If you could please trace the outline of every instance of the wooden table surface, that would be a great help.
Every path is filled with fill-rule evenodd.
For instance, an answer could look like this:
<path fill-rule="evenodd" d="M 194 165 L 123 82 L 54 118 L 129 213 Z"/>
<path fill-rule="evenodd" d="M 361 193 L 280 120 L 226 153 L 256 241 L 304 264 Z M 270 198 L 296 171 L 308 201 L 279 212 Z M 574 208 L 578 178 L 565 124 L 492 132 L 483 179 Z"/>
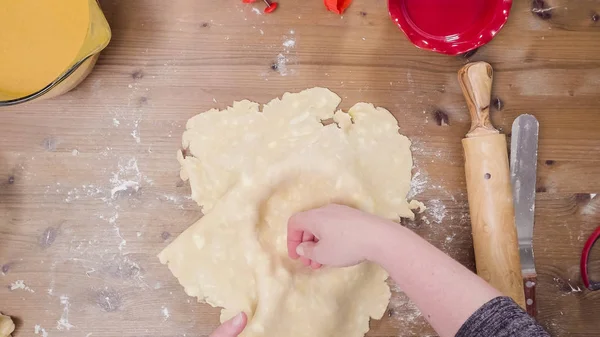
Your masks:
<path fill-rule="evenodd" d="M 200 112 L 245 98 L 263 103 L 285 92 L 323 85 L 343 96 L 343 109 L 363 100 L 389 109 L 398 120 L 402 133 L 411 138 L 416 163 L 413 193 L 430 207 L 417 221 L 404 223 L 470 268 L 474 265 L 460 140 L 469 128 L 469 117 L 455 75 L 467 61 L 486 60 L 495 67 L 493 122 L 508 133 L 513 119 L 522 112 L 536 114 L 541 126 L 535 236 L 534 242 L 538 272 L 539 321 L 555 336 L 598 336 L 599 328 L 600 294 L 584 290 L 578 269 L 581 247 L 600 220 L 600 142 L 600 0 L 516 0 L 508 23 L 492 42 L 471 55 L 455 57 L 444 56 L 414 48 L 388 18 L 385 1 L 356 0 L 342 17 L 325 11 L 321 0 L 300 1 L 280 0 L 280 8 L 272 15 L 261 15 L 262 3 L 247 6 L 238 1 L 176 0 L 109 0 L 101 2 L 113 31 L 113 41 L 102 54 L 93 74 L 74 91 L 52 100 L 0 109 L 0 311 L 18 318 L 16 337 L 46 333 L 50 336 L 205 336 L 218 324 L 218 310 L 193 302 L 155 255 L 201 215 L 200 209 L 189 198 L 189 186 L 179 180 L 175 154 L 187 119 Z M 373 323 L 369 336 L 430 336 L 435 334 L 412 303 L 396 287 L 388 315 Z M 593 266 L 600 271 L 600 251 L 593 257 Z"/>

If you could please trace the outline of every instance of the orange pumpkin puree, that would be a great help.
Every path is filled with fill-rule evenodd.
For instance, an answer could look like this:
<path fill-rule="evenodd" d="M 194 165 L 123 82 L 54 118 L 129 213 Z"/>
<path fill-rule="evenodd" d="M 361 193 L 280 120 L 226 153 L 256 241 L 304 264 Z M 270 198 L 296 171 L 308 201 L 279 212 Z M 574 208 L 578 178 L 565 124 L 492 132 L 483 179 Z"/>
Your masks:
<path fill-rule="evenodd" d="M 20 97 L 36 92 L 51 83 L 67 70 L 74 61 L 87 35 L 90 17 L 89 8 L 89 0 L 0 0 L 0 94 Z"/>

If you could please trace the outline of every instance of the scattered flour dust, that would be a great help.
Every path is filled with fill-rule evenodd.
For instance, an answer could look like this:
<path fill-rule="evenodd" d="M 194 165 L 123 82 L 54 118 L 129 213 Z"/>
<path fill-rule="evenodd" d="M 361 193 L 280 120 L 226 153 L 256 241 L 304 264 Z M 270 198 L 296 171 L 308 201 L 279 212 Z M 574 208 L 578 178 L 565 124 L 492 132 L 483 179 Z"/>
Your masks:
<path fill-rule="evenodd" d="M 288 70 L 287 66 L 288 58 L 281 53 L 279 53 L 277 57 L 277 70 L 281 76 L 287 76 L 288 74 Z"/>
<path fill-rule="evenodd" d="M 170 315 L 168 308 L 166 306 L 162 306 L 161 309 L 162 314 L 164 318 L 164 320 L 165 320 L 169 319 Z"/>
<path fill-rule="evenodd" d="M 57 325 L 56 328 L 61 331 L 65 329 L 69 330 L 75 326 L 71 324 L 70 324 L 68 319 L 69 313 L 69 305 L 70 307 L 69 297 L 65 295 L 61 295 L 63 296 L 60 296 L 60 302 L 63 307 L 63 312 L 61 316 L 60 320 L 57 321 Z"/>
<path fill-rule="evenodd" d="M 147 184 L 151 186 L 154 182 L 140 171 L 136 157 L 122 157 L 119 158 L 113 171 L 109 171 L 108 175 L 109 179 L 103 184 L 86 184 L 66 190 L 57 181 L 56 185 L 46 187 L 46 193 L 50 193 L 54 191 L 65 194 L 64 202 L 69 203 L 90 199 L 102 201 L 105 205 L 102 212 L 95 214 L 98 218 L 107 222 L 113 228 L 110 228 L 116 236 L 118 240 L 117 245 L 119 253 L 122 255 L 127 242 L 124 235 L 119 227 L 119 212 L 122 206 L 119 201 L 120 193 L 131 194 L 138 192 L 142 186 Z M 26 286 L 15 283 L 16 289 L 30 290 L 25 289 Z M 74 249 L 78 249 L 86 242 L 79 242 L 79 245 Z M 52 295 L 52 286 L 48 290 L 48 294 Z M 89 240 L 87 245 L 91 245 L 94 240 Z M 167 200 L 176 203 L 175 196 L 172 200 Z"/>
<path fill-rule="evenodd" d="M 295 58 L 290 56 L 290 52 L 296 47 L 296 40 L 294 36 L 295 32 L 291 29 L 290 34 L 292 35 L 291 37 L 285 36 L 283 37 L 282 48 L 283 46 L 283 51 L 277 55 L 277 70 L 281 76 L 286 76 L 289 74 L 295 72 L 289 70 L 287 65 L 291 62 L 295 62 L 294 60 Z"/>
<path fill-rule="evenodd" d="M 164 194 L 161 196 L 159 196 L 155 199 L 162 201 L 170 202 L 178 206 L 179 209 L 184 209 L 184 201 L 187 200 L 192 200 L 191 196 L 187 196 L 183 197 L 176 195 L 172 195 Z"/>
<path fill-rule="evenodd" d="M 429 201 L 429 205 L 427 208 L 427 214 L 428 214 L 432 217 L 434 222 L 439 224 L 443 221 L 446 216 L 447 212 L 445 205 L 439 200 L 438 199 L 434 199 Z"/>
<path fill-rule="evenodd" d="M 421 219 L 428 225 L 430 225 L 432 221 L 437 224 L 441 224 L 447 215 L 447 211 L 446 207 L 442 201 L 438 199 L 433 199 L 426 203 L 425 207 L 416 207 L 421 205 L 414 200 L 410 203 L 413 209 L 419 208 L 419 213 L 425 212 Z M 414 199 L 418 195 L 424 192 L 427 188 L 429 181 L 427 174 L 420 172 L 416 172 L 413 176 L 410 190 L 407 196 L 407 199 Z M 433 188 L 437 188 L 434 185 Z"/>
<path fill-rule="evenodd" d="M 111 197 L 114 199 L 116 193 L 121 191 L 125 191 L 130 189 L 136 191 L 140 190 L 139 189 L 139 182 L 130 180 L 126 180 L 128 181 L 122 181 L 118 183 L 118 185 L 115 184 L 113 188 L 111 190 Z"/>
<path fill-rule="evenodd" d="M 140 120 L 139 119 L 135 121 L 134 122 L 134 127 L 131 133 L 131 135 L 138 144 L 141 142 L 140 132 L 139 128 L 139 124 Z"/>
<path fill-rule="evenodd" d="M 118 166 L 118 171 L 114 172 L 113 176 L 110 180 L 111 185 L 110 196 L 111 200 L 115 200 L 119 193 L 128 191 L 135 192 L 139 191 L 142 183 L 145 182 L 149 184 L 153 184 L 153 181 L 144 176 L 140 171 L 136 157 L 125 160 L 120 160 Z M 99 217 L 106 220 L 112 225 L 116 235 L 121 239 L 118 248 L 121 253 L 126 245 L 127 241 L 122 235 L 119 226 L 116 224 L 119 217 L 118 209 L 118 205 L 113 207 L 115 207 L 114 214 L 107 219 L 103 216 Z M 112 205 L 110 201 L 107 204 Z"/>
<path fill-rule="evenodd" d="M 35 325 L 34 329 L 34 333 L 37 335 L 40 335 L 40 333 L 42 337 L 48 337 L 48 334 L 44 328 L 43 328 L 39 325 Z"/>
<path fill-rule="evenodd" d="M 32 293 L 36 292 L 35 291 L 26 285 L 23 280 L 18 280 L 11 284 L 10 289 L 11 291 L 18 290 L 23 290 Z"/>
<path fill-rule="evenodd" d="M 295 46 L 295 39 L 288 39 L 283 42 L 283 46 L 286 48 L 291 48 Z"/>
<path fill-rule="evenodd" d="M 426 184 L 427 184 L 429 180 L 428 177 L 420 172 L 416 172 L 413 177 L 411 183 L 411 187 L 409 192 L 407 196 L 408 199 L 412 199 L 416 196 L 423 192 L 426 188 Z"/>
<path fill-rule="evenodd" d="M 553 279 L 556 283 L 558 287 L 563 287 L 567 284 L 569 286 L 571 290 L 563 294 L 563 296 L 574 293 L 577 293 L 582 292 L 582 288 L 577 285 L 570 284 L 572 283 L 571 279 L 565 279 L 554 277 Z"/>
<path fill-rule="evenodd" d="M 112 173 L 112 177 L 110 180 L 110 197 L 106 196 L 102 199 L 106 204 L 112 208 L 112 215 L 99 215 L 99 218 L 108 222 L 112 227 L 117 237 L 121 240 L 118 246 L 119 252 L 123 254 L 123 249 L 126 245 L 127 241 L 123 236 L 117 223 L 119 218 L 119 212 L 120 206 L 113 203 L 118 197 L 121 192 L 126 192 L 131 193 L 138 192 L 144 183 L 152 185 L 153 181 L 146 176 L 140 171 L 137 160 L 134 156 L 129 158 L 122 158 L 119 160 L 117 170 Z"/>
<path fill-rule="evenodd" d="M 67 192 L 67 197 L 63 200 L 68 203 L 72 202 L 79 199 L 83 196 L 90 197 L 95 197 L 99 195 L 103 195 L 105 193 L 103 189 L 99 187 L 92 184 L 87 185 L 83 184 L 80 188 L 74 188 Z"/>
<path fill-rule="evenodd" d="M 140 172 L 136 158 L 131 158 L 125 162 L 120 161 L 118 165 L 118 171 L 113 173 L 113 177 L 109 180 L 112 186 L 111 193 L 111 198 L 115 199 L 115 197 L 118 192 L 125 191 L 129 190 L 138 191 L 143 180 L 149 183 L 152 183 L 152 181 L 144 177 Z"/>
<path fill-rule="evenodd" d="M 120 227 L 117 226 L 116 222 L 119 217 L 119 213 L 115 213 L 113 216 L 108 219 L 108 221 L 113 227 L 116 234 L 121 240 L 121 241 L 118 248 L 121 253 L 123 249 L 127 242 L 122 236 L 120 231 Z"/>

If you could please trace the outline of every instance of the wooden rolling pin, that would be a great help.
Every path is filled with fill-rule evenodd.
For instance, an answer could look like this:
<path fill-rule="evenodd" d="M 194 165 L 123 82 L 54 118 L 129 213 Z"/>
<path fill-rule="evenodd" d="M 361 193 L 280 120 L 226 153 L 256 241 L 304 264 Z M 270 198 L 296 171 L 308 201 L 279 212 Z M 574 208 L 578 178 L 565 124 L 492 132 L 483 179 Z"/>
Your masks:
<path fill-rule="evenodd" d="M 469 63 L 459 71 L 459 81 L 467 102 L 472 121 L 471 128 L 462 142 L 464 150 L 466 178 L 477 273 L 481 277 L 504 294 L 511 297 L 516 303 L 525 308 L 524 290 L 522 280 L 510 176 L 506 137 L 491 125 L 489 113 L 493 75 L 493 68 L 485 62 Z"/>

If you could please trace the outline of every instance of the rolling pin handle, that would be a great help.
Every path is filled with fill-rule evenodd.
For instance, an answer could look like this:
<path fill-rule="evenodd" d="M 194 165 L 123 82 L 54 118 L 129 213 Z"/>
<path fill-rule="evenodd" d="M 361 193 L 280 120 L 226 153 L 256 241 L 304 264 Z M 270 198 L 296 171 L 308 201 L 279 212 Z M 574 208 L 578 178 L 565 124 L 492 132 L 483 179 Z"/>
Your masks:
<path fill-rule="evenodd" d="M 493 70 L 490 64 L 483 62 L 470 63 L 463 67 L 459 72 L 459 82 L 466 100 L 471 117 L 472 122 L 470 131 L 467 133 L 467 137 L 474 137 L 499 133 L 491 123 L 489 113 L 491 97 L 491 92 L 493 77 Z"/>

